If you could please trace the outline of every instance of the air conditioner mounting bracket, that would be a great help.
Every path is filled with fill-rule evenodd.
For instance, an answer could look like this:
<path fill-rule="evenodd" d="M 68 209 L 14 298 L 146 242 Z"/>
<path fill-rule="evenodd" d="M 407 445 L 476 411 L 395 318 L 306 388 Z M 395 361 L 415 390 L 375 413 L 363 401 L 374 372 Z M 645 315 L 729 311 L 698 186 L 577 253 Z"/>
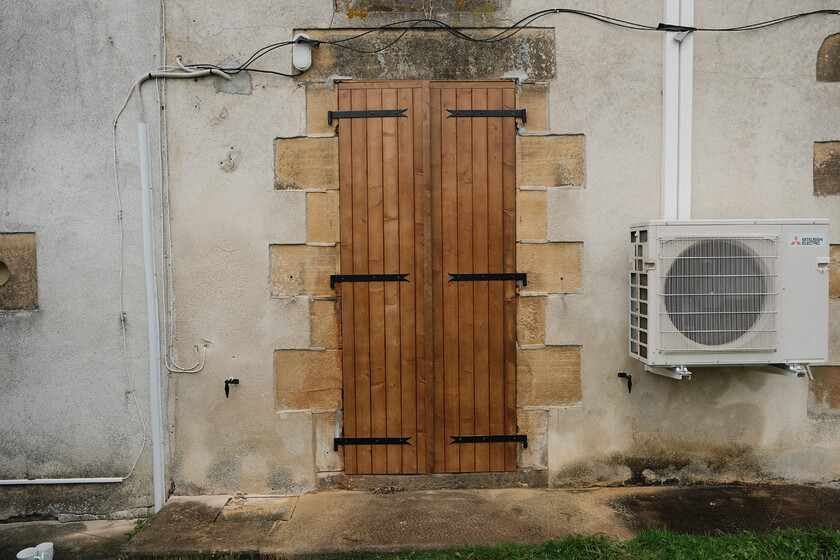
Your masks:
<path fill-rule="evenodd" d="M 675 366 L 671 368 L 650 366 L 646 365 L 645 364 L 644 369 L 649 372 L 654 374 L 679 380 L 686 379 L 690 380 L 691 378 L 692 372 L 688 370 L 686 366 Z"/>
<path fill-rule="evenodd" d="M 789 363 L 791 364 L 769 364 L 758 369 L 763 372 L 786 376 L 789 377 L 801 378 L 806 377 L 810 379 L 814 379 L 809 368 L 808 364 Z"/>

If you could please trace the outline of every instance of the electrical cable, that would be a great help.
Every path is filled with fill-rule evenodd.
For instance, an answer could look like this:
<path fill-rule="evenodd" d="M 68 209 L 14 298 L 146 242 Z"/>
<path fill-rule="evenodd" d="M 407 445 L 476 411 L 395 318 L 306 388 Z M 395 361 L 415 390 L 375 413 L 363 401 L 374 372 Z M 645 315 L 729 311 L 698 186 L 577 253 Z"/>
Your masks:
<path fill-rule="evenodd" d="M 726 28 L 696 28 L 695 31 L 712 32 L 734 32 L 747 31 L 764 28 L 809 16 L 821 14 L 840 15 L 840 10 L 834 9 L 822 9 L 809 12 L 800 13 L 782 17 L 772 20 L 741 26 Z"/>
<path fill-rule="evenodd" d="M 375 54 L 385 51 L 399 41 L 412 29 L 441 29 L 455 37 L 470 42 L 490 44 L 507 40 L 544 17 L 554 14 L 563 14 L 576 15 L 621 28 L 640 31 L 677 32 L 740 32 L 756 30 L 819 14 L 840 15 L 840 10 L 824 9 L 790 15 L 770 20 L 734 27 L 692 27 L 661 23 L 655 26 L 630 21 L 588 11 L 568 8 L 554 8 L 539 11 L 528 15 L 511 25 L 488 37 L 479 37 L 468 34 L 445 22 L 431 18 L 431 10 L 428 18 L 396 21 L 378 26 L 348 37 L 326 41 L 307 39 L 300 39 L 296 42 L 305 42 L 315 48 L 324 45 L 340 48 L 361 54 Z M 186 71 L 199 70 L 220 70 L 231 75 L 245 71 L 277 75 L 285 77 L 296 77 L 302 75 L 305 71 L 293 74 L 264 69 L 252 68 L 252 64 L 267 54 L 279 48 L 293 45 L 296 41 L 283 41 L 262 47 L 256 51 L 243 63 L 236 67 L 229 68 L 208 64 L 179 65 Z M 347 44 L 371 34 L 392 29 L 397 29 L 402 31 L 398 36 L 379 48 L 362 48 Z"/>
<path fill-rule="evenodd" d="M 118 208 L 119 239 L 118 243 L 119 249 L 119 318 L 121 327 L 122 353 L 125 375 L 130 394 L 135 405 L 142 429 L 142 439 L 140 448 L 129 472 L 122 478 L 127 479 L 132 475 L 149 440 L 147 434 L 148 428 L 136 395 L 128 365 L 126 315 L 124 309 L 123 287 L 124 283 L 124 265 L 123 261 L 124 251 L 124 231 L 123 214 L 119 181 L 117 142 L 117 125 L 120 116 L 127 106 L 133 92 L 142 82 L 142 78 L 132 85 L 124 102 L 113 123 L 113 156 L 115 191 Z M 141 98 L 140 103 L 141 115 L 144 111 Z"/>
<path fill-rule="evenodd" d="M 642 24 L 591 12 L 573 9 L 557 8 L 532 13 L 494 35 L 484 38 L 472 36 L 442 21 L 429 19 L 404 20 L 383 25 L 360 33 L 354 36 L 330 41 L 317 41 L 317 43 L 343 48 L 364 54 L 373 54 L 383 51 L 401 39 L 405 32 L 383 47 L 371 50 L 360 49 L 343 44 L 360 38 L 374 32 L 396 27 L 401 28 L 407 25 L 406 31 L 418 27 L 439 27 L 457 38 L 478 43 L 493 43 L 506 40 L 523 30 L 541 18 L 553 14 L 570 14 L 577 15 L 618 27 L 641 31 L 674 31 L 735 32 L 757 30 L 808 16 L 821 14 L 840 15 L 840 10 L 818 10 L 796 14 L 743 26 L 724 28 L 698 28 L 665 24 L 654 26 Z"/>
<path fill-rule="evenodd" d="M 199 359 L 199 354 L 198 345 L 193 346 L 196 357 L 196 364 L 188 368 L 183 368 L 176 363 L 175 364 L 174 358 L 170 358 L 168 351 L 164 356 L 165 367 L 171 372 L 176 373 L 197 373 L 203 369 L 206 359 L 207 348 L 211 344 L 207 341 L 203 341 L 203 350 Z"/>
<path fill-rule="evenodd" d="M 169 337 L 169 329 L 171 300 L 169 292 L 173 283 L 171 262 L 172 252 L 171 230 L 168 226 L 169 207 L 168 192 L 168 152 L 167 121 L 165 81 L 157 80 L 159 115 L 158 116 L 160 168 L 161 228 L 162 238 L 161 242 L 163 249 L 161 257 L 161 263 L 163 272 L 164 310 L 164 347 L 166 351 L 164 356 L 170 356 L 172 343 Z M 174 428 L 170 405 L 172 374 L 168 372 L 166 378 L 166 391 L 164 397 L 164 414 L 166 445 L 170 466 L 174 465 L 173 438 Z M 161 60 L 167 61 L 166 24 L 166 0 L 160 0 L 160 42 Z M 169 468 L 169 483 L 170 495 L 175 493 L 174 469 Z M 180 57 L 177 57 L 181 68 Z"/>

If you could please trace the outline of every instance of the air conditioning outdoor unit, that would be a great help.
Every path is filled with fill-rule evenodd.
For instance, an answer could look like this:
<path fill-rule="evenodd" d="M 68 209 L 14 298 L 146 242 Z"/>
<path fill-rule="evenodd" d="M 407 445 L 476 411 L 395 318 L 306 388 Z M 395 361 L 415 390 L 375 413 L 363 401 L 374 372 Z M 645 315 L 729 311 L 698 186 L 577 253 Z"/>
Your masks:
<path fill-rule="evenodd" d="M 654 221 L 631 227 L 630 318 L 629 354 L 644 363 L 648 371 L 677 378 L 690 377 L 690 366 L 769 366 L 800 376 L 804 376 L 809 363 L 826 362 L 828 351 L 829 220 L 788 220 L 730 220 Z"/>

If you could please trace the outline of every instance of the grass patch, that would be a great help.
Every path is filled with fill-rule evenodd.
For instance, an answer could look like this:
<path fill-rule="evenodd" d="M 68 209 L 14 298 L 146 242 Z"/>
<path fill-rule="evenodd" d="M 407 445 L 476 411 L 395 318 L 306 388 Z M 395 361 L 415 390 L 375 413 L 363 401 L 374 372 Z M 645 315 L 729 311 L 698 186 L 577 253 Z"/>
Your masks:
<path fill-rule="evenodd" d="M 124 539 L 123 546 L 126 546 L 137 533 L 154 517 L 154 514 L 150 514 L 145 517 L 136 519 L 134 523 L 134 528 L 129 532 L 124 533 L 125 538 Z"/>
<path fill-rule="evenodd" d="M 352 554 L 339 556 L 343 560 L 369 559 L 392 560 L 612 560 L 703 560 L 736 559 L 785 560 L 791 559 L 814 560 L 840 560 L 840 531 L 817 529 L 808 531 L 778 529 L 770 533 L 741 532 L 733 534 L 697 535 L 678 534 L 663 530 L 645 532 L 628 541 L 619 541 L 606 538 L 573 536 L 562 540 L 535 545 L 508 545 L 464 548 L 441 551 L 413 551 L 386 555 Z"/>

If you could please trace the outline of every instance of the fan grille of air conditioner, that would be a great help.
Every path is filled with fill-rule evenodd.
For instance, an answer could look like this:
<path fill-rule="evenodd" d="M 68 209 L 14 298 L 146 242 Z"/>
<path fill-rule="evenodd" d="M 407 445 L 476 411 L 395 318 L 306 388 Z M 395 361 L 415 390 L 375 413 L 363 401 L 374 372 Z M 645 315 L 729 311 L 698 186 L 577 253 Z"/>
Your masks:
<path fill-rule="evenodd" d="M 663 352 L 720 351 L 738 350 L 773 351 L 777 344 L 777 313 L 778 309 L 777 270 L 778 243 L 774 238 L 719 236 L 665 238 L 661 241 L 659 259 L 660 304 L 659 308 L 661 348 Z"/>

